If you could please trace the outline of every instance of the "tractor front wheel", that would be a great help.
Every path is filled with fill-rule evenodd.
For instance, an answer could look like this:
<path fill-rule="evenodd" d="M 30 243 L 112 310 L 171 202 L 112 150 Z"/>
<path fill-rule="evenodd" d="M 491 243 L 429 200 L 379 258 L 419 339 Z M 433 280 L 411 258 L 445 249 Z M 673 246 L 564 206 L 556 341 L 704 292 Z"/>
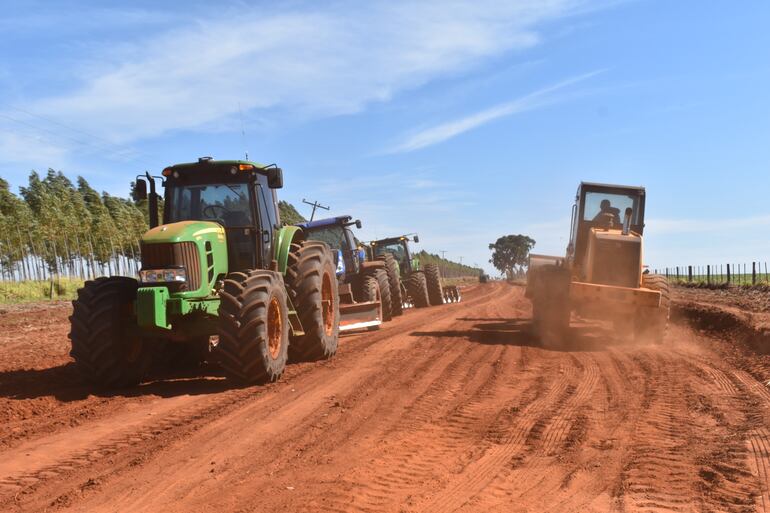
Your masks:
<path fill-rule="evenodd" d="M 377 258 L 384 262 L 390 288 L 391 302 L 391 313 L 393 317 L 395 317 L 403 314 L 403 304 L 405 299 L 402 295 L 400 273 L 399 265 L 397 261 L 391 253 L 387 253 Z"/>
<path fill-rule="evenodd" d="M 644 274 L 642 277 L 642 287 L 661 292 L 661 298 L 659 308 L 647 308 L 638 313 L 634 319 L 634 340 L 642 342 L 662 343 L 667 331 L 670 314 L 670 294 L 669 283 L 665 276 L 653 274 Z"/>
<path fill-rule="evenodd" d="M 383 269 L 376 269 L 370 274 L 377 281 L 379 289 L 382 307 L 382 320 L 385 322 L 392 320 L 393 315 L 392 314 L 393 307 L 392 296 L 392 292 L 388 278 L 387 272 Z"/>
<path fill-rule="evenodd" d="M 293 340 L 290 349 L 290 357 L 294 360 L 314 360 L 331 357 L 336 353 L 339 334 L 339 295 L 335 264 L 331 252 L 325 243 L 317 241 L 305 241 L 292 244 L 286 274 L 286 282 L 293 304 L 297 311 L 305 334 Z"/>
<path fill-rule="evenodd" d="M 430 306 L 428 287 L 425 274 L 420 271 L 415 271 L 409 276 L 407 284 L 409 295 L 415 307 L 421 308 Z"/>
<path fill-rule="evenodd" d="M 71 329 L 69 336 L 72 345 L 70 354 L 74 359 L 76 365 L 86 380 L 99 385 L 109 387 L 131 386 L 140 383 L 150 366 L 156 345 L 153 340 L 141 336 L 137 328 L 134 305 L 137 295 L 138 284 L 135 279 L 123 277 L 106 277 L 86 282 L 83 288 L 78 290 L 77 298 L 73 303 L 73 312 L 70 317 Z"/>
<path fill-rule="evenodd" d="M 285 289 L 281 275 L 273 271 L 261 270 L 255 270 L 247 272 L 237 272 L 229 274 L 224 281 L 224 286 L 220 294 L 219 321 L 219 341 L 215 350 L 220 364 L 230 378 L 247 383 L 263 383 L 277 380 L 284 371 L 288 357 L 289 336 L 288 310 Z"/>
<path fill-rule="evenodd" d="M 435 264 L 425 264 L 425 275 L 427 280 L 427 284 L 430 304 L 435 306 L 444 304 L 444 295 L 439 267 Z"/>

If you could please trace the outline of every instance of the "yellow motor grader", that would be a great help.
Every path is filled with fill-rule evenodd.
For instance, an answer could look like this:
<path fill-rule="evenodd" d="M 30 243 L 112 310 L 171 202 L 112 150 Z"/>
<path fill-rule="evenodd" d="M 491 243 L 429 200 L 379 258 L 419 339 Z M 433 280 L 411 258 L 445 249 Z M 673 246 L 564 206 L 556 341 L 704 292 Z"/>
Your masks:
<path fill-rule="evenodd" d="M 669 286 L 665 277 L 648 273 L 643 264 L 643 244 L 645 188 L 639 187 L 581 182 L 578 188 L 572 211 L 571 233 L 565 257 L 531 254 L 529 260 L 526 294 L 533 306 L 533 330 L 545 346 L 561 347 L 568 342 L 568 330 L 572 311 L 584 318 L 612 321 L 619 330 L 628 330 L 638 340 L 661 342 L 667 329 L 670 306 Z"/>

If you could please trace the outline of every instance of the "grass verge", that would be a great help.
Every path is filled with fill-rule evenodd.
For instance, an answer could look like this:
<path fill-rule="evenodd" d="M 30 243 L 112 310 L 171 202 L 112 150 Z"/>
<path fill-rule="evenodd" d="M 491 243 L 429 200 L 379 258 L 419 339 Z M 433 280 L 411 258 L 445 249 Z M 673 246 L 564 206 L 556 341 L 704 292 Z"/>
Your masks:
<path fill-rule="evenodd" d="M 79 279 L 61 278 L 59 280 L 45 281 L 0 282 L 0 304 L 13 304 L 33 301 L 37 301 L 55 299 L 75 299 L 77 289 L 83 286 L 84 281 Z"/>

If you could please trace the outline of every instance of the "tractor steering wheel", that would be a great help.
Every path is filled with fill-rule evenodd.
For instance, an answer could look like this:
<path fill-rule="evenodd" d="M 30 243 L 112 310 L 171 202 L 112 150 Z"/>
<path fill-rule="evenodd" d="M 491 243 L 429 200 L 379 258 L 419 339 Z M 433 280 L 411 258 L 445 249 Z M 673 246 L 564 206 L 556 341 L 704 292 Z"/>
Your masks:
<path fill-rule="evenodd" d="M 208 205 L 203 208 L 202 213 L 207 217 L 211 219 L 220 219 L 227 216 L 227 215 L 231 214 L 231 211 L 224 207 L 220 205 L 212 204 L 213 205 Z M 215 209 L 219 209 L 222 213 L 221 217 L 216 214 Z"/>

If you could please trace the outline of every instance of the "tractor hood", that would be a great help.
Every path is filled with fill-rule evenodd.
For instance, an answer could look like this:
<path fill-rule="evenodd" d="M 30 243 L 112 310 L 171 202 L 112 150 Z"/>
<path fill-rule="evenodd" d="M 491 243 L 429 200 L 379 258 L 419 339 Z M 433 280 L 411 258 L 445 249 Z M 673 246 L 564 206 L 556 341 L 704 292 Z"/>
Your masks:
<path fill-rule="evenodd" d="M 186 272 L 186 279 L 183 283 L 143 282 L 146 286 L 167 288 L 172 297 L 190 298 L 202 298 L 210 295 L 216 281 L 228 273 L 228 252 L 225 231 L 220 224 L 207 221 L 184 221 L 158 226 L 145 233 L 141 240 L 142 271 L 165 269 L 184 268 Z"/>
<path fill-rule="evenodd" d="M 223 243 L 225 239 L 225 230 L 220 224 L 208 221 L 182 221 L 158 226 L 146 232 L 142 238 L 142 243 L 181 242 L 202 240 L 205 235 L 208 238 L 214 237 Z"/>

